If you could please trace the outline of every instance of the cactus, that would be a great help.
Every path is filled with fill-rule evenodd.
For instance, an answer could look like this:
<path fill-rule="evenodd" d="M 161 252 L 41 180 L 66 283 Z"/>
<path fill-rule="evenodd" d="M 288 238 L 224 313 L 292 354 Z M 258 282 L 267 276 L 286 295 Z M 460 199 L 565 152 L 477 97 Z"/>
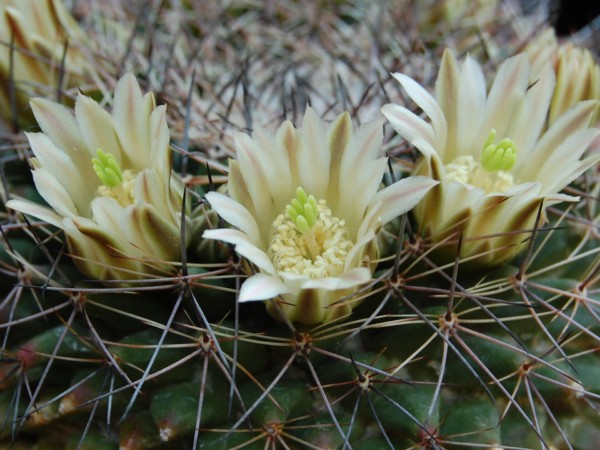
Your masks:
<path fill-rule="evenodd" d="M 173 172 L 170 221 L 181 227 L 177 233 L 139 237 L 151 250 L 121 237 L 122 230 L 105 231 L 123 250 L 105 244 L 106 257 L 87 250 L 84 255 L 50 216 L 20 214 L 10 206 L 43 203 L 24 159 L 34 156 L 25 135 L 0 132 L 2 150 L 0 278 L 0 449 L 410 449 L 510 448 L 595 450 L 600 442 L 600 236 L 597 200 L 600 182 L 597 162 L 562 191 L 578 202 L 535 205 L 532 224 L 507 232 L 508 239 L 447 233 L 441 238 L 427 235 L 427 208 L 388 218 L 355 270 L 368 268 L 365 282 L 314 308 L 340 308 L 343 314 L 314 314 L 304 324 L 284 303 L 290 296 L 256 302 L 239 301 L 244 282 L 259 273 L 257 262 L 228 241 L 203 238 L 237 223 L 211 209 L 212 201 L 244 189 L 239 180 L 228 184 L 228 168 L 239 171 L 234 140 L 249 146 L 268 141 L 265 126 L 274 131 L 286 118 L 299 127 L 307 102 L 328 120 L 338 118 L 330 129 L 353 128 L 377 118 L 382 105 L 406 98 L 391 72 L 402 72 L 431 92 L 446 45 L 472 54 L 492 78 L 501 62 L 524 46 L 523 35 L 531 36 L 546 5 L 542 1 L 516 21 L 515 11 L 486 1 L 484 15 L 471 11 L 465 21 L 455 17 L 447 23 L 418 23 L 426 14 L 392 2 L 267 2 L 184 2 L 140 3 L 140 10 L 89 1 L 77 2 L 81 29 L 88 37 L 77 45 L 92 59 L 96 89 L 79 93 L 110 111 L 119 73 L 134 72 L 144 92 L 153 91 L 170 129 Z M 424 172 L 417 151 L 387 126 L 383 141 L 389 167 L 379 192 L 403 178 Z M 310 218 L 301 229 L 312 233 L 319 198 L 309 201 L 308 191 L 296 194 L 305 202 L 293 211 Z M 180 252 L 148 255 L 175 234 Z M 491 252 L 474 243 L 492 238 L 506 245 Z M 45 113 L 40 130 L 51 137 L 52 115 Z M 47 105 L 61 96 L 49 95 L 33 105 Z M 491 137 L 492 151 L 505 145 Z M 253 139 L 235 133 L 256 130 Z M 453 3 L 447 0 L 442 11 L 451 11 Z M 62 98 L 67 109 L 77 102 Z"/>

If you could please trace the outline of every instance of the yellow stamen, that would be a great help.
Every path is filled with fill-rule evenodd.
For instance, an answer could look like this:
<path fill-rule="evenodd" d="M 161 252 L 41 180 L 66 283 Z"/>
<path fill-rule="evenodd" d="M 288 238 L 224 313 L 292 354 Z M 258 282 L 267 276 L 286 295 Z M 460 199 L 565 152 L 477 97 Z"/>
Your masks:
<path fill-rule="evenodd" d="M 313 196 L 307 196 L 301 187 L 297 191 L 297 196 L 286 208 L 286 213 L 278 216 L 273 223 L 271 235 L 271 244 L 268 252 L 277 271 L 304 275 L 314 279 L 337 276 L 343 272 L 347 254 L 354 244 L 348 237 L 348 232 L 345 221 L 334 216 L 323 200 L 316 201 Z"/>

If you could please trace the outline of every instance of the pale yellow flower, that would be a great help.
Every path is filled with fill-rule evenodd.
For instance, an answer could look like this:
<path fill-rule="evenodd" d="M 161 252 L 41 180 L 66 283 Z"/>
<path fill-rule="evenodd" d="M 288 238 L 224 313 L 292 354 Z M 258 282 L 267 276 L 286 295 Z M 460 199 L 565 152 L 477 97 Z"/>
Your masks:
<path fill-rule="evenodd" d="M 475 261 L 481 264 L 494 265 L 510 259 L 520 250 L 534 225 L 539 205 L 543 201 L 544 208 L 563 201 L 576 202 L 579 198 L 557 193 L 600 160 L 600 154 L 584 155 L 600 131 L 590 127 L 590 120 L 598 105 L 597 101 L 581 102 L 561 116 L 546 130 L 547 116 L 555 85 L 555 76 L 551 65 L 544 66 L 534 83 L 530 83 L 530 69 L 527 56 L 523 54 L 510 58 L 501 65 L 489 92 L 480 66 L 468 56 L 460 66 L 451 51 L 445 51 L 436 84 L 434 97 L 416 82 L 403 74 L 394 74 L 406 92 L 430 119 L 430 123 L 404 107 L 391 104 L 384 106 L 383 112 L 397 132 L 415 146 L 424 156 L 414 173 L 429 176 L 441 182 L 426 197 L 415 210 L 421 230 L 435 242 L 463 233 L 462 256 L 483 255 Z"/>
<path fill-rule="evenodd" d="M 179 177 L 171 172 L 171 153 L 164 106 L 156 106 L 152 93 L 143 95 L 134 76 L 128 73 L 118 82 L 114 97 L 112 114 L 107 113 L 98 103 L 81 93 L 76 101 L 74 114 L 64 106 L 45 99 L 32 99 L 31 105 L 42 132 L 26 134 L 35 157 L 30 160 L 34 182 L 38 191 L 50 207 L 19 199 L 7 202 L 7 207 L 38 218 L 64 230 L 70 250 L 79 269 L 87 276 L 101 280 L 116 279 L 135 279 L 154 273 L 167 273 L 173 269 L 169 262 L 180 260 L 180 217 L 182 206 L 183 185 Z"/>
<path fill-rule="evenodd" d="M 533 75 L 538 74 L 546 63 L 551 62 L 556 74 L 556 83 L 549 113 L 549 123 L 552 123 L 569 109 L 582 100 L 600 100 L 600 68 L 590 50 L 576 46 L 571 40 L 559 44 L 553 28 L 547 28 L 528 44 L 524 51 L 529 55 Z"/>
<path fill-rule="evenodd" d="M 375 121 L 353 130 L 350 116 L 345 112 L 329 125 L 322 121 L 312 108 L 307 108 L 301 129 L 297 129 L 289 122 L 284 122 L 275 134 L 256 128 L 251 137 L 241 133 L 235 135 L 237 159 L 230 161 L 229 196 L 211 191 L 206 197 L 215 211 L 237 229 L 206 230 L 204 238 L 221 240 L 235 245 L 236 252 L 252 263 L 258 272 L 243 282 L 239 297 L 240 302 L 278 298 L 281 309 L 291 320 L 309 324 L 330 320 L 347 315 L 358 302 L 350 297 L 362 286 L 369 282 L 379 255 L 376 234 L 383 225 L 413 207 L 436 182 L 424 177 L 406 178 L 379 191 L 386 165 L 386 158 L 381 156 L 383 134 L 382 121 Z M 267 301 L 267 308 L 275 318 L 279 317 L 272 304 Z"/>
<path fill-rule="evenodd" d="M 9 121 L 12 116 L 11 90 L 15 97 L 18 118 L 26 117 L 29 112 L 28 103 L 30 97 L 46 92 L 51 92 L 71 86 L 79 86 L 91 71 L 90 65 L 78 48 L 83 38 L 83 33 L 61 0 L 0 0 L 0 115 Z M 62 84 L 58 85 L 61 76 Z M 11 50 L 11 40 L 14 46 Z"/>

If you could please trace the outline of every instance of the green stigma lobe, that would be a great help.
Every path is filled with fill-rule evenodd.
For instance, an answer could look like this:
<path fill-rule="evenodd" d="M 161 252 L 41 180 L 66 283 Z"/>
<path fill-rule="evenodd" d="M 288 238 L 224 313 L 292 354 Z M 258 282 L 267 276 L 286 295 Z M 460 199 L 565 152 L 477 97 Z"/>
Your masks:
<path fill-rule="evenodd" d="M 503 139 L 494 145 L 494 141 L 496 134 L 496 130 L 492 129 L 489 133 L 482 150 L 480 158 L 481 167 L 490 172 L 501 171 L 509 171 L 515 165 L 517 158 L 517 148 L 515 142 L 508 138 Z"/>
<path fill-rule="evenodd" d="M 296 191 L 296 197 L 286 207 L 286 211 L 289 217 L 294 223 L 299 231 L 303 234 L 309 233 L 316 224 L 318 216 L 318 211 L 316 199 L 313 195 L 307 195 L 302 187 L 298 187 Z"/>
<path fill-rule="evenodd" d="M 100 180 L 106 187 L 115 187 L 121 183 L 123 179 L 123 176 L 116 159 L 111 153 L 106 153 L 99 149 L 97 149 L 96 158 L 92 158 L 93 169 Z"/>

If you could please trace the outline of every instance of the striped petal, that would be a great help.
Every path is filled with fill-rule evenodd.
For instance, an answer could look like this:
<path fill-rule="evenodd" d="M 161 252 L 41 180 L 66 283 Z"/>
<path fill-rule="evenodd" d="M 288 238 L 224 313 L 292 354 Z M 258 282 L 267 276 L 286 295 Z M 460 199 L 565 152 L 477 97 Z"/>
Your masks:
<path fill-rule="evenodd" d="M 90 202 L 94 197 L 99 181 L 95 174 L 91 175 L 89 170 L 81 170 L 75 163 L 68 154 L 59 148 L 51 141 L 49 137 L 42 133 L 26 133 L 28 139 L 33 152 L 44 170 L 48 171 L 48 173 L 60 175 L 56 180 L 60 184 L 71 199 L 79 215 L 85 216 L 89 216 Z M 91 158 L 87 157 L 86 165 L 88 169 L 92 168 Z"/>
<path fill-rule="evenodd" d="M 247 188 L 254 207 L 255 217 L 261 229 L 268 225 L 273 221 L 275 214 L 273 200 L 269 186 L 269 182 L 256 148 L 255 143 L 248 135 L 241 133 L 236 133 L 234 139 L 239 167 Z"/>
<path fill-rule="evenodd" d="M 6 207 L 22 213 L 23 214 L 29 215 L 46 222 L 58 228 L 63 228 L 63 218 L 51 209 L 29 201 L 17 199 L 13 199 L 6 202 Z"/>
<path fill-rule="evenodd" d="M 447 133 L 446 144 L 442 147 L 438 147 L 438 153 L 441 159 L 447 158 L 445 153 L 447 149 L 455 149 L 457 145 L 457 124 L 458 90 L 460 75 L 460 71 L 455 57 L 452 51 L 446 49 L 443 55 L 441 65 L 435 85 L 435 96 L 443 112 L 447 122 Z"/>
<path fill-rule="evenodd" d="M 446 145 L 448 126 L 444 113 L 434 97 L 430 95 L 427 91 L 411 78 L 400 73 L 392 74 L 400 83 L 411 98 L 425 113 L 431 120 L 435 138 L 434 142 L 435 148 L 444 148 Z"/>
<path fill-rule="evenodd" d="M 255 142 L 254 149 L 257 158 L 264 174 L 263 182 L 268 186 L 269 191 L 272 201 L 272 207 L 275 212 L 280 211 L 288 204 L 295 194 L 295 187 L 292 177 L 287 150 L 283 149 L 274 135 L 263 129 L 257 129 L 252 133 L 252 138 Z"/>
<path fill-rule="evenodd" d="M 218 240 L 229 243 L 235 246 L 235 251 L 239 254 L 247 259 L 268 274 L 274 275 L 276 271 L 269 257 L 264 251 L 257 247 L 250 237 L 241 231 L 232 229 L 215 229 L 204 231 L 202 238 L 209 239 Z"/>
<path fill-rule="evenodd" d="M 171 175 L 172 162 L 171 153 L 169 146 L 170 136 L 166 118 L 166 106 L 162 105 L 152 111 L 150 118 L 150 123 L 148 132 L 151 148 L 149 160 L 149 164 L 141 167 L 151 167 L 157 172 L 164 174 L 165 178 Z"/>
<path fill-rule="evenodd" d="M 239 203 L 225 195 L 215 192 L 210 192 L 205 196 L 217 214 L 230 224 L 238 228 L 250 237 L 255 244 L 262 248 L 262 241 L 256 221 L 246 208 Z"/>
<path fill-rule="evenodd" d="M 154 105 L 154 101 L 151 95 L 143 96 L 140 87 L 132 73 L 128 73 L 121 78 L 117 84 L 114 96 L 112 117 L 114 118 L 114 129 L 117 135 L 124 154 L 128 159 L 128 165 L 138 170 L 145 167 L 149 167 L 150 156 L 149 152 L 150 146 L 149 117 Z"/>
<path fill-rule="evenodd" d="M 438 184 L 438 182 L 427 177 L 417 176 L 403 179 L 380 191 L 376 194 L 372 202 L 374 204 L 381 202 L 381 207 L 379 211 L 379 215 L 382 226 L 397 217 L 411 209 L 419 202 L 432 187 Z"/>
<path fill-rule="evenodd" d="M 68 153 L 78 167 L 83 171 L 92 156 L 95 156 L 95 149 L 92 151 L 88 148 L 80 132 L 79 128 L 72 111 L 62 105 L 43 98 L 35 98 L 30 101 L 32 110 L 40 128 L 45 135 L 60 149 Z M 88 173 L 93 174 L 91 167 Z"/>
<path fill-rule="evenodd" d="M 490 90 L 486 105 L 485 123 L 482 128 L 482 133 L 488 133 L 492 128 L 496 130 L 498 136 L 509 136 L 513 139 L 512 133 L 507 135 L 509 128 L 514 117 L 513 113 L 519 106 L 525 97 L 528 88 L 529 78 L 529 66 L 526 55 L 520 54 L 505 61 L 500 67 Z"/>
<path fill-rule="evenodd" d="M 458 156 L 470 154 L 476 158 L 479 158 L 480 146 L 480 137 L 482 134 L 482 128 L 485 117 L 486 93 L 486 85 L 484 76 L 480 66 L 475 60 L 467 56 L 461 67 L 457 101 L 457 142 L 456 147 L 444 155 L 444 161 L 449 162 Z M 483 132 L 484 137 L 489 130 L 487 130 Z"/>
<path fill-rule="evenodd" d="M 354 268 L 347 271 L 337 277 L 332 277 L 317 279 L 312 279 L 305 282 L 302 287 L 305 289 L 320 289 L 328 291 L 332 291 L 353 288 L 368 283 L 372 278 L 370 270 L 363 267 Z"/>
<path fill-rule="evenodd" d="M 54 175 L 43 168 L 36 168 L 32 173 L 34 183 L 38 192 L 51 207 L 60 215 L 64 217 L 76 217 L 78 213 L 77 209 L 68 193 Z"/>
<path fill-rule="evenodd" d="M 90 98 L 80 94 L 76 101 L 75 110 L 75 116 L 83 138 L 87 146 L 93 154 L 99 149 L 114 156 L 119 164 L 121 164 L 121 150 L 114 127 L 114 123 L 111 115 L 99 106 L 99 104 Z"/>
<path fill-rule="evenodd" d="M 297 154 L 297 160 L 300 183 L 307 193 L 313 194 L 316 198 L 326 198 L 329 175 L 329 168 L 331 155 L 329 151 L 325 151 L 323 147 L 327 145 L 326 129 L 324 123 L 312 108 L 307 107 L 302 125 L 300 142 Z"/>
<path fill-rule="evenodd" d="M 431 148 L 443 148 L 435 146 L 435 135 L 433 127 L 424 120 L 404 107 L 392 104 L 387 104 L 382 107 L 382 113 L 388 120 L 396 132 L 402 137 L 412 144 L 417 140 L 427 142 Z"/>

